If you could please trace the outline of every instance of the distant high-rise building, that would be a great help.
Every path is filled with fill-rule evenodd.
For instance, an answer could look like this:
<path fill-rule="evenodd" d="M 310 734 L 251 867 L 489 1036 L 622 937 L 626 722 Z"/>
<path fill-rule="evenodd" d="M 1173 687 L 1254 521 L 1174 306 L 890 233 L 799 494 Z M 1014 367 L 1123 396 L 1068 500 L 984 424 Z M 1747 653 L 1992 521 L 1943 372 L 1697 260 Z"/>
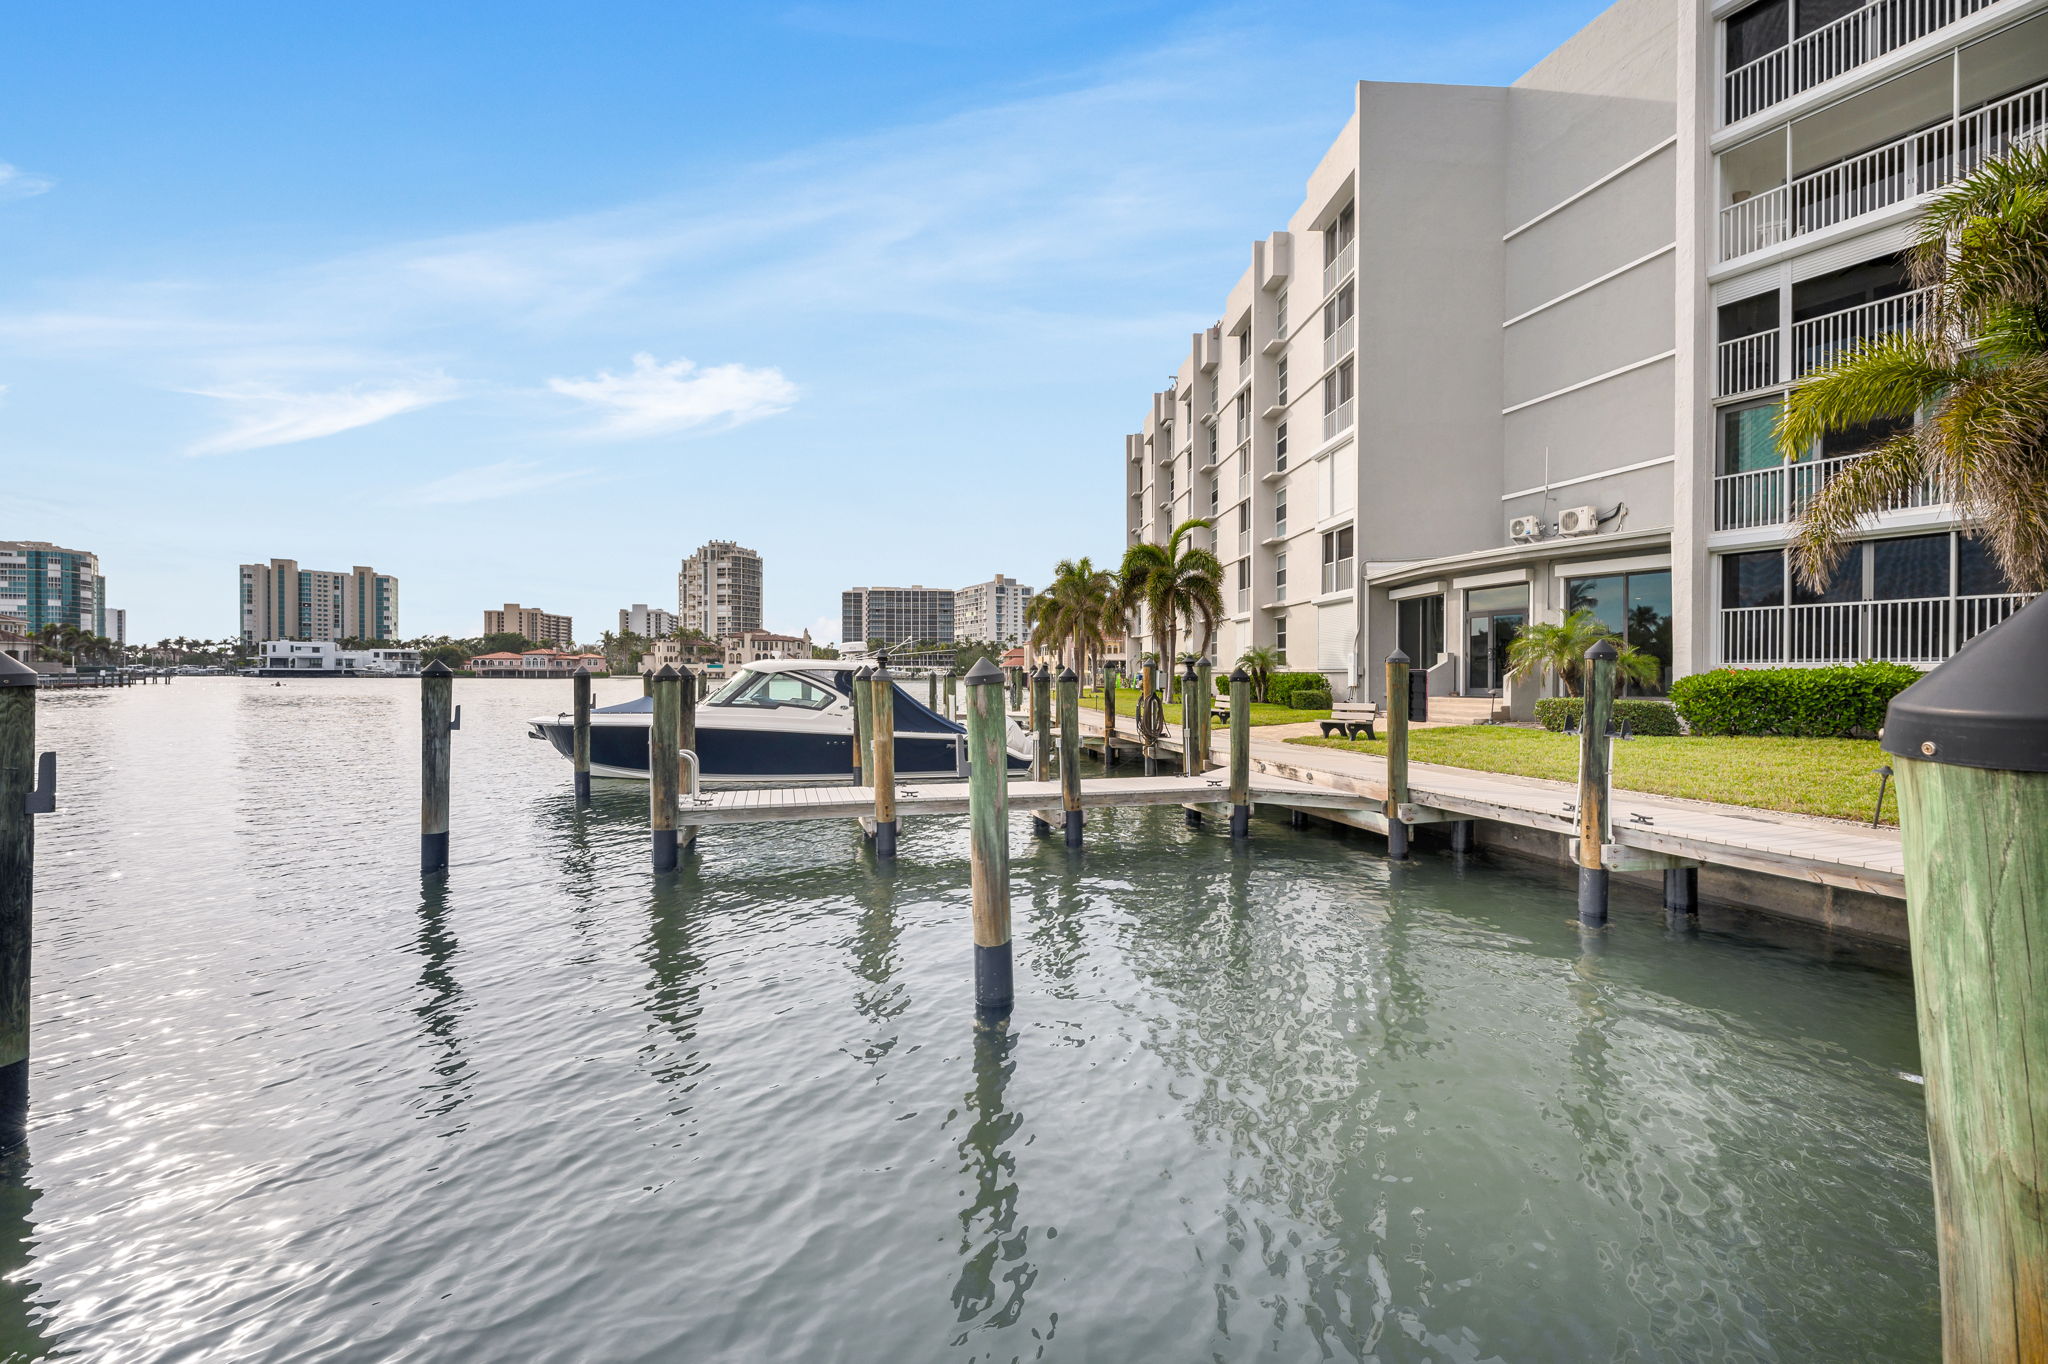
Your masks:
<path fill-rule="evenodd" d="M 713 540 L 683 561 L 678 581 L 680 626 L 694 628 L 713 638 L 762 629 L 763 562 L 758 554 L 733 542 Z"/>
<path fill-rule="evenodd" d="M 126 609 L 109 609 L 105 610 L 107 627 L 102 633 L 104 637 L 116 643 L 126 645 Z"/>
<path fill-rule="evenodd" d="M 856 646 L 877 639 L 889 644 L 910 641 L 952 641 L 955 637 L 955 592 L 945 589 L 873 587 L 849 589 L 842 594 L 842 642 Z"/>
<path fill-rule="evenodd" d="M 526 608 L 514 603 L 506 603 L 501 610 L 485 610 L 483 634 L 517 633 L 534 642 L 566 649 L 574 646 L 572 616 L 551 614 L 536 608 Z"/>
<path fill-rule="evenodd" d="M 246 643 L 279 640 L 397 639 L 398 635 L 398 578 L 358 565 L 346 573 L 300 569 L 295 560 L 273 559 L 266 563 L 242 564 L 239 569 L 239 606 L 242 640 Z"/>
<path fill-rule="evenodd" d="M 679 628 L 680 618 L 674 613 L 637 603 L 618 612 L 620 633 L 630 632 L 649 639 L 663 638 L 673 634 Z"/>
<path fill-rule="evenodd" d="M 956 639 L 1012 645 L 1022 643 L 1027 633 L 1026 613 L 1034 590 L 998 573 L 993 580 L 960 589 L 955 594 L 954 625 Z"/>
<path fill-rule="evenodd" d="M 98 635 L 106 635 L 105 585 L 95 553 L 62 548 L 46 541 L 0 542 L 0 615 L 19 616 L 30 634 L 52 624 L 71 625 Z"/>

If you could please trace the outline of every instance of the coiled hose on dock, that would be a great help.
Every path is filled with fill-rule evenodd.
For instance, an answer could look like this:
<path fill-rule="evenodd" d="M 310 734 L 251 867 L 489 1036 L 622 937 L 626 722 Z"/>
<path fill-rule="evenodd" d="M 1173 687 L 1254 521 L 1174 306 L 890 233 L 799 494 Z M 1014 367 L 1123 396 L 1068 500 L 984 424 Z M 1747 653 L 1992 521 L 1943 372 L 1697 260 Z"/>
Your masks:
<path fill-rule="evenodd" d="M 1166 725 L 1163 700 L 1155 691 L 1148 697 L 1141 694 L 1134 717 L 1140 735 L 1148 745 L 1155 744 L 1166 735 Z"/>

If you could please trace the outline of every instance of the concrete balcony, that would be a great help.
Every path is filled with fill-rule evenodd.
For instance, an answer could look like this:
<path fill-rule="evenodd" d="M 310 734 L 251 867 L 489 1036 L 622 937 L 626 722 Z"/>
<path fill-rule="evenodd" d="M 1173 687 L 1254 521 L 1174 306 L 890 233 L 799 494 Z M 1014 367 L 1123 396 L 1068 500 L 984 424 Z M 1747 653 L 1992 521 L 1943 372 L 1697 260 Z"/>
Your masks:
<path fill-rule="evenodd" d="M 1921 665 L 1938 664 L 1968 640 L 2006 619 L 2031 599 L 2030 594 L 2008 594 L 1821 603 L 1722 609 L 1719 613 L 1721 663 L 1728 665 L 1838 665 L 1874 659 Z"/>
<path fill-rule="evenodd" d="M 1749 196 L 1719 210 L 1718 256 L 1723 263 L 1923 197 L 1972 172 L 1987 159 L 2017 145 L 2033 142 L 2048 125 L 2048 83 L 2042 84 Z"/>
<path fill-rule="evenodd" d="M 1719 476 L 1715 481 L 1715 530 L 1742 530 L 1788 525 L 1797 520 L 1820 490 L 1861 454 L 1803 462 Z M 1949 500 L 1944 490 L 1933 482 L 1925 482 L 1888 502 L 1883 510 L 1898 511 L 1941 505 Z"/>
<path fill-rule="evenodd" d="M 1735 123 L 1802 92 L 1857 69 L 1885 55 L 1992 6 L 1998 0 L 1875 0 L 1725 75 L 1723 79 L 1723 124 Z"/>
<path fill-rule="evenodd" d="M 1791 327 L 1789 346 L 1778 329 L 1724 341 L 1717 346 L 1716 398 L 1731 398 L 1763 391 L 1793 382 L 1864 341 L 1887 334 L 1917 329 L 1924 322 L 1933 291 L 1926 289 L 1885 298 L 1796 323 Z"/>

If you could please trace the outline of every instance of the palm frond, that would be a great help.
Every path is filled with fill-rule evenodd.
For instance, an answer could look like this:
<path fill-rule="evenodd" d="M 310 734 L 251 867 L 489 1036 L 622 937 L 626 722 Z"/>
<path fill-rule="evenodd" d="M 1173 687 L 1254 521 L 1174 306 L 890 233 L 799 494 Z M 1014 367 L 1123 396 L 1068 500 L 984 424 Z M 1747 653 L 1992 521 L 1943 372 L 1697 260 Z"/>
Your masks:
<path fill-rule="evenodd" d="M 1825 588 L 1849 547 L 1850 534 L 1886 509 L 1907 503 L 1910 496 L 1935 473 L 1939 460 L 1929 456 L 1933 433 L 1925 426 L 1901 432 L 1845 466 L 1822 485 L 1803 510 L 1790 550 L 1793 565 L 1803 583 L 1817 590 Z"/>
<path fill-rule="evenodd" d="M 1828 433 L 1860 427 L 1876 421 L 1908 419 L 1974 371 L 1974 362 L 1947 360 L 1931 338 L 1912 333 L 1896 333 L 1869 340 L 1807 376 L 1791 389 L 1775 423 L 1774 440 L 1779 452 L 1789 460 L 1798 458 Z"/>

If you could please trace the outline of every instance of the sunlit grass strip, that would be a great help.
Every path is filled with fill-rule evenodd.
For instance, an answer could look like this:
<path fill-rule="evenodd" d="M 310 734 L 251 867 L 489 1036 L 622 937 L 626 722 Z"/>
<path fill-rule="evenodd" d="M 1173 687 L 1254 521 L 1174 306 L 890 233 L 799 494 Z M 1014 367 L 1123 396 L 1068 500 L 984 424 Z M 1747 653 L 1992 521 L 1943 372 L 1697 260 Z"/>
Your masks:
<path fill-rule="evenodd" d="M 1329 709 L 1300 710 L 1268 703 L 1253 703 L 1250 713 L 1250 723 L 1254 726 L 1305 723 L 1330 717 Z M 1120 685 L 1118 689 L 1118 713 L 1120 730 L 1135 728 L 1132 720 L 1140 693 L 1136 687 Z M 1181 707 L 1177 701 L 1164 706 L 1165 719 L 1169 726 L 1178 727 L 1181 722 Z M 1103 709 L 1100 691 L 1083 691 L 1080 702 L 1082 706 L 1097 710 Z"/>
<path fill-rule="evenodd" d="M 1620 789 L 1794 813 L 1870 821 L 1880 782 L 1874 771 L 1887 761 L 1875 741 L 1822 738 L 1733 737 L 1646 737 L 1614 742 L 1614 783 Z M 1576 736 L 1508 726 L 1473 726 L 1411 730 L 1410 761 L 1563 781 L 1576 780 Z M 1289 743 L 1384 755 L 1384 741 L 1296 738 Z M 1883 821 L 1897 824 L 1895 788 L 1886 789 Z"/>

